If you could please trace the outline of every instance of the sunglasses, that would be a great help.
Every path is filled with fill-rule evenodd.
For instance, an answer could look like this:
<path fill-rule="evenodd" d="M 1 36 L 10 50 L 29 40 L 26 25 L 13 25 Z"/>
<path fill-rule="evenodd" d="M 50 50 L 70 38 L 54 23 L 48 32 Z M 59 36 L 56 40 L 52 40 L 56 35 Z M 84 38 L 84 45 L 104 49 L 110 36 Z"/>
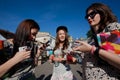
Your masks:
<path fill-rule="evenodd" d="M 85 16 L 85 19 L 88 19 L 89 16 L 92 20 L 98 12 L 95 10 Z"/>

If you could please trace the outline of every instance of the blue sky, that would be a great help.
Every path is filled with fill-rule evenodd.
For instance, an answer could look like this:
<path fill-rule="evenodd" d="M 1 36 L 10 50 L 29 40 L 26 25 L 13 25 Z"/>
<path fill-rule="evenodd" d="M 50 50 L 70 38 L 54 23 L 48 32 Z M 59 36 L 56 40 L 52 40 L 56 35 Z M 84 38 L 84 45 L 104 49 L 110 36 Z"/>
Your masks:
<path fill-rule="evenodd" d="M 89 29 L 89 26 L 86 20 L 84 19 L 85 13 L 86 8 L 92 3 L 97 2 L 101 2 L 106 4 L 112 9 L 113 13 L 117 16 L 119 21 L 120 21 L 120 10 L 119 12 L 120 6 L 120 0 L 0 0 L 0 28 L 3 29 L 13 32 L 15 32 L 16 29 L 18 25 L 22 20 L 27 19 L 34 19 L 40 26 L 40 31 L 43 32 L 48 32 L 53 36 L 57 35 L 56 34 L 55 32 L 57 27 L 61 25 L 63 25 L 67 26 L 69 31 L 69 35 L 70 35 L 74 38 L 78 38 L 82 37 L 86 38 L 86 33 Z"/>

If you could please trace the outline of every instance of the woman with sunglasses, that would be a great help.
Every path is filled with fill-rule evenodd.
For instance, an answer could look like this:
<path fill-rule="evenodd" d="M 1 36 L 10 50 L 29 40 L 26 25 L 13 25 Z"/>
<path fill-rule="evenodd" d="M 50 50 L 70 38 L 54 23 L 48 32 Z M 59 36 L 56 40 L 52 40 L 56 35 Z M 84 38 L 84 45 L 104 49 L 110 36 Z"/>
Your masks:
<path fill-rule="evenodd" d="M 100 33 L 101 32 L 106 32 L 111 31 L 116 29 L 120 29 L 120 24 L 117 23 L 117 19 L 116 16 L 115 16 L 107 5 L 100 3 L 94 3 L 88 7 L 86 11 L 86 15 L 85 17 L 87 20 L 89 24 L 91 29 L 92 35 L 90 43 L 88 41 L 88 43 L 81 41 L 76 41 L 78 42 L 82 45 L 78 47 L 75 47 L 72 49 L 77 50 L 84 52 L 85 52 L 84 56 L 83 67 L 84 77 L 83 75 L 84 80 L 119 80 L 120 78 L 120 56 L 117 54 L 105 50 L 100 48 L 97 41 L 96 34 Z"/>

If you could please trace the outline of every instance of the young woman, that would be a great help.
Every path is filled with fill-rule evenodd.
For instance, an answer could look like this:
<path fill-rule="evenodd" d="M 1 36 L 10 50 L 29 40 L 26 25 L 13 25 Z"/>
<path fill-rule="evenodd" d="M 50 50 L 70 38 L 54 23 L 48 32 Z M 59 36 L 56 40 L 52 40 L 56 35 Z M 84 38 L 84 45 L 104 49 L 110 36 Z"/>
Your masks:
<path fill-rule="evenodd" d="M 13 44 L 9 43 L 11 42 L 5 41 L 4 42 L 4 49 L 3 53 L 5 52 L 7 54 L 6 59 L 9 58 L 10 58 L 7 62 L 0 66 L 0 75 L 2 79 L 15 80 L 27 80 L 27 78 L 30 78 L 33 80 L 36 78 L 34 77 L 34 79 L 32 79 L 33 77 L 32 77 L 34 69 L 34 66 L 37 65 L 37 58 L 40 56 L 41 50 L 37 48 L 37 47 L 34 43 L 36 35 L 39 30 L 40 29 L 38 23 L 31 19 L 27 19 L 23 21 L 19 24 L 19 25 L 16 31 L 15 36 L 13 40 Z M 29 77 L 25 77 L 28 75 L 29 75 Z M 6 72 L 3 72 L 4 71 Z"/>
<path fill-rule="evenodd" d="M 54 50 L 53 49 L 54 54 L 50 56 L 50 59 L 54 62 L 53 73 L 51 79 L 52 80 L 72 80 L 76 79 L 73 77 L 73 73 L 71 71 L 69 63 L 67 63 L 66 58 L 67 53 L 66 52 L 65 50 L 70 50 L 71 49 L 69 45 L 68 36 L 68 32 L 67 27 L 63 26 L 59 26 L 56 31 L 57 34 L 56 39 Z"/>
<path fill-rule="evenodd" d="M 109 7 L 104 4 L 100 3 L 94 3 L 88 7 L 86 11 L 86 17 L 85 17 L 87 20 L 90 26 L 92 33 L 91 41 L 94 41 L 89 43 L 91 43 L 91 44 L 83 42 L 84 41 L 77 41 L 82 45 L 78 47 L 75 47 L 72 49 L 77 50 L 84 52 L 88 52 L 84 54 L 85 58 L 84 56 L 84 62 L 83 60 L 84 66 L 83 64 L 85 74 L 84 78 L 87 80 L 119 80 L 120 78 L 120 57 L 119 55 L 114 53 L 110 51 L 107 51 L 103 49 L 99 48 L 98 43 L 96 38 L 96 34 L 100 33 L 101 32 L 106 32 L 111 31 L 117 29 L 117 30 L 120 29 L 120 24 L 117 23 L 117 19 L 115 15 L 112 12 Z"/>

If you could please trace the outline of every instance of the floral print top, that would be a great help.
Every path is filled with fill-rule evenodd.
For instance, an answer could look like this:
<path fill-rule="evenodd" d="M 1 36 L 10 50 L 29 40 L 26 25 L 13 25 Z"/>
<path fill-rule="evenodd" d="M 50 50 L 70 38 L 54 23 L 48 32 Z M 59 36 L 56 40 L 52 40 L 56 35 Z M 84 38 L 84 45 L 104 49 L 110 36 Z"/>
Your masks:
<path fill-rule="evenodd" d="M 83 64 L 83 80 L 120 80 L 120 70 L 114 67 L 101 59 L 99 57 L 95 56 L 92 55 L 88 53 L 89 54 L 85 53 L 84 55 Z M 120 29 L 120 24 L 116 23 L 110 23 L 103 31 L 103 32 L 107 32 L 115 29 Z"/>

